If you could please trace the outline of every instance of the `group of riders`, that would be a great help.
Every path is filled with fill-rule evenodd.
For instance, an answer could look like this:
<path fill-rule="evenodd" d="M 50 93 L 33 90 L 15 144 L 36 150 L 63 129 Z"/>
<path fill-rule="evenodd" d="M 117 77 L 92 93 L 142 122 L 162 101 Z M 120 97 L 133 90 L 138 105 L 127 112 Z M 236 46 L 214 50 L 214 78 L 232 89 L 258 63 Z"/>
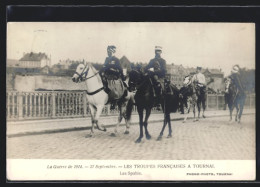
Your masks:
<path fill-rule="evenodd" d="M 155 57 L 152 59 L 150 61 L 146 67 L 143 67 L 143 72 L 149 75 L 151 79 L 150 79 L 154 89 L 155 105 L 158 108 L 160 104 L 160 100 L 163 94 L 165 89 L 165 85 L 169 84 L 171 82 L 166 77 L 167 70 L 166 67 L 166 61 L 161 57 L 162 51 L 162 47 L 158 46 L 155 46 Z M 108 57 L 106 57 L 105 62 L 103 66 L 99 72 L 102 78 L 103 83 L 106 91 L 108 94 L 111 91 L 108 86 L 108 79 L 121 79 L 123 83 L 126 79 L 126 76 L 123 70 L 120 60 L 116 56 L 116 46 L 112 45 L 107 47 L 107 51 Z M 195 86 L 195 90 L 199 92 L 206 93 L 206 85 L 207 87 L 206 79 L 204 75 L 201 71 L 202 71 L 202 67 L 197 67 L 196 72 L 191 79 L 191 81 Z M 243 90 L 244 90 L 242 86 L 239 74 L 240 67 L 236 64 L 231 71 L 231 75 L 226 78 L 225 81 L 233 81 L 241 94 L 245 94 Z M 111 99 L 111 110 L 115 109 L 116 104 L 117 100 Z M 124 82 L 124 86 L 127 87 L 127 86 Z M 228 93 L 228 90 L 225 91 Z"/>

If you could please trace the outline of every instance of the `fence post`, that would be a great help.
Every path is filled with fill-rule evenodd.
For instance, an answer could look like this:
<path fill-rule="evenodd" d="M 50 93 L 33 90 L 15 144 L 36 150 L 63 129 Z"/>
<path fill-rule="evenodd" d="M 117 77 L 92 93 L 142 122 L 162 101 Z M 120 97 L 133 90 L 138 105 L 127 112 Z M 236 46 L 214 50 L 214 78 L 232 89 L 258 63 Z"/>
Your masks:
<path fill-rule="evenodd" d="M 52 95 L 52 117 L 55 117 L 56 115 L 56 106 L 55 97 L 55 93 L 53 90 Z"/>
<path fill-rule="evenodd" d="M 83 99 L 82 97 L 83 103 L 83 117 L 86 117 L 87 115 L 87 102 L 86 98 L 87 100 L 86 96 L 86 92 L 84 90 L 83 95 Z"/>
<path fill-rule="evenodd" d="M 23 95 L 20 91 L 18 94 L 18 100 L 17 98 L 18 104 L 18 119 L 22 119 L 23 117 Z"/>

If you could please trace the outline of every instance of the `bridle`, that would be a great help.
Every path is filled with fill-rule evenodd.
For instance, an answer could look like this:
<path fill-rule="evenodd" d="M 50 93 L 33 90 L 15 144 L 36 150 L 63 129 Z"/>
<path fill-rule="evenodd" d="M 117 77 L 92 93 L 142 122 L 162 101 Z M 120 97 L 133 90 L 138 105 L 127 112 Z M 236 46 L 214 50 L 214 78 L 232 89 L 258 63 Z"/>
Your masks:
<path fill-rule="evenodd" d="M 89 73 L 90 66 L 89 65 L 87 66 L 84 66 L 84 68 L 81 74 L 80 74 L 77 72 L 74 73 L 78 75 L 80 80 L 84 81 L 94 77 L 99 73 L 98 71 L 93 75 L 89 77 L 87 77 L 88 71 Z M 86 67 L 87 67 L 87 69 L 85 72 Z"/>
<path fill-rule="evenodd" d="M 83 81 L 85 81 L 94 77 L 99 73 L 98 71 L 93 75 L 89 77 L 87 77 L 88 71 L 89 73 L 90 65 L 86 66 L 88 65 L 85 65 L 83 70 L 81 74 L 80 74 L 77 72 L 74 73 L 78 75 L 80 80 Z M 100 88 L 93 92 L 88 92 L 86 89 L 86 93 L 89 95 L 93 95 L 99 92 L 104 89 L 104 86 Z M 85 70 L 86 68 L 86 72 Z M 91 67 L 92 69 L 92 66 Z"/>
<path fill-rule="evenodd" d="M 137 79 L 134 81 L 133 82 L 130 78 L 129 80 L 129 84 L 128 82 L 129 86 L 131 85 L 137 89 L 138 89 L 144 84 L 145 80 L 144 80 L 140 82 L 139 78 L 140 79 L 139 77 L 138 79 Z M 134 72 L 139 75 L 141 75 L 141 71 L 140 73 L 139 71 L 134 69 L 134 70 L 131 71 Z"/>

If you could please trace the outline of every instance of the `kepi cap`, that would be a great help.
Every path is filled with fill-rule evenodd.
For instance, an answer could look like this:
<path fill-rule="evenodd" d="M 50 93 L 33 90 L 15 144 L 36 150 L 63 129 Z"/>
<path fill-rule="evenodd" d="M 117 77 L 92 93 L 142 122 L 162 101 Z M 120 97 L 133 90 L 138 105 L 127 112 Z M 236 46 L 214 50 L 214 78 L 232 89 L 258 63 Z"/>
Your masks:
<path fill-rule="evenodd" d="M 155 51 L 156 51 L 159 50 L 157 51 L 162 51 L 162 47 L 160 46 L 155 46 Z"/>
<path fill-rule="evenodd" d="M 233 66 L 233 67 L 231 71 L 233 73 L 238 73 L 239 71 L 239 67 L 240 66 L 237 65 Z"/>
<path fill-rule="evenodd" d="M 116 51 L 116 46 L 112 45 L 111 45 L 107 47 L 107 51 L 109 51 L 113 53 L 117 52 Z"/>

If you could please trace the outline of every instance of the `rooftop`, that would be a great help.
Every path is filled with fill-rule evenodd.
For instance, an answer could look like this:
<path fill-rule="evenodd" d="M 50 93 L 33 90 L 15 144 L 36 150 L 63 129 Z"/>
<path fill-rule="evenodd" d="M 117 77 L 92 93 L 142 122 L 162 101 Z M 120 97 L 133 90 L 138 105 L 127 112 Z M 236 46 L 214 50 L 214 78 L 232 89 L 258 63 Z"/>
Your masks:
<path fill-rule="evenodd" d="M 40 53 L 29 52 L 31 53 L 27 53 L 18 61 L 41 61 L 43 59 L 48 59 L 48 56 L 44 53 L 38 52 Z"/>

